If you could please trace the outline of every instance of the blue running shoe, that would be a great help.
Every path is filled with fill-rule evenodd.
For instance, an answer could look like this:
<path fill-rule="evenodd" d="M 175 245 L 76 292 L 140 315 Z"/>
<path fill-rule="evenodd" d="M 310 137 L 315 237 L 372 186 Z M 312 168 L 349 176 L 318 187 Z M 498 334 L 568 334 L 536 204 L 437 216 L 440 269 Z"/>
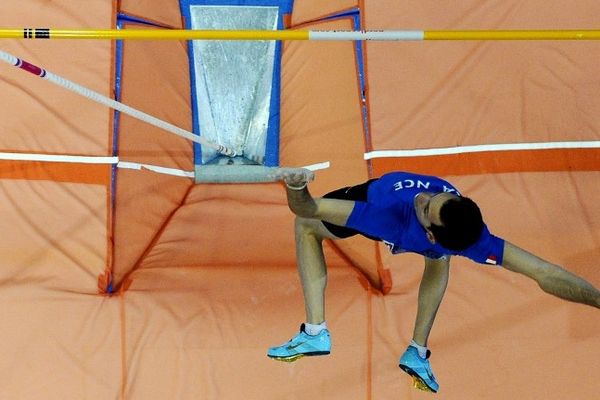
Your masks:
<path fill-rule="evenodd" d="M 288 342 L 283 345 L 269 348 L 267 355 L 269 357 L 279 361 L 292 362 L 304 356 L 317 356 L 330 354 L 331 346 L 331 341 L 329 331 L 325 329 L 315 336 L 308 335 L 304 329 L 304 324 L 302 324 L 300 328 L 300 332 Z"/>
<path fill-rule="evenodd" d="M 439 385 L 436 380 L 431 369 L 428 359 L 430 355 L 429 350 L 427 353 L 427 358 L 421 358 L 416 348 L 410 345 L 401 357 L 399 363 L 399 367 L 413 378 L 413 386 L 418 389 L 435 393 L 439 390 Z"/>

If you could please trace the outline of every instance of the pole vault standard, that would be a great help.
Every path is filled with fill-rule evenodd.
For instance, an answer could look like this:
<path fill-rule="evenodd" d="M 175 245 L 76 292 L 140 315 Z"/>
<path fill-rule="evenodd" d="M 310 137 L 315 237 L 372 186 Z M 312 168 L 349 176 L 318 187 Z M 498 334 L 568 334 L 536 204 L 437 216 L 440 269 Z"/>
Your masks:
<path fill-rule="evenodd" d="M 0 38 L 25 39 L 122 39 L 155 40 L 301 40 L 324 41 L 366 40 L 381 41 L 411 41 L 434 40 L 600 40 L 600 30 L 455 30 L 425 30 L 336 31 L 284 30 L 271 31 L 267 30 L 219 30 L 139 29 L 79 29 L 75 30 L 40 28 L 21 28 L 19 29 L 0 29 Z"/>
<path fill-rule="evenodd" d="M 236 156 L 235 151 L 221 145 L 215 144 L 202 137 L 162 120 L 107 97 L 101 94 L 48 71 L 3 51 L 0 51 L 0 60 L 38 76 L 59 86 L 86 98 L 133 117 L 189 140 L 214 149 L 220 153 L 229 156 Z"/>

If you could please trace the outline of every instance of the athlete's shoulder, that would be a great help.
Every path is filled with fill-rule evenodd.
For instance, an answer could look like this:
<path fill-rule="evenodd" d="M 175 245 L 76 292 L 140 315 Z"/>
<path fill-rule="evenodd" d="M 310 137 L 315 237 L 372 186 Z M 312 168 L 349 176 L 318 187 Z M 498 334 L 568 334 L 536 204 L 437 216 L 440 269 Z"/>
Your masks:
<path fill-rule="evenodd" d="M 405 171 L 394 171 L 383 174 L 379 179 L 441 179 L 434 176 L 421 174 Z"/>
<path fill-rule="evenodd" d="M 480 264 L 497 265 L 501 265 L 503 260 L 504 239 L 496 236 L 491 233 L 485 224 L 481 235 L 477 242 L 472 246 L 462 251 L 457 253 L 457 255 L 462 255 Z"/>
<path fill-rule="evenodd" d="M 436 176 L 420 174 L 402 171 L 395 171 L 382 175 L 377 181 L 379 185 L 384 184 L 393 185 L 395 190 L 398 191 L 404 189 L 421 191 L 444 192 L 454 193 L 460 195 L 460 193 L 456 187 L 447 181 Z"/>

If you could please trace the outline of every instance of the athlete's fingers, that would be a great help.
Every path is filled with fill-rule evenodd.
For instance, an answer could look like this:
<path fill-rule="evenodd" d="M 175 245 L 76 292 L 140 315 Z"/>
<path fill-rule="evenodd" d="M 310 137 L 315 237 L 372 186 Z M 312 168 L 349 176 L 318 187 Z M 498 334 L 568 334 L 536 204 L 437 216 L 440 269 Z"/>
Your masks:
<path fill-rule="evenodd" d="M 275 179 L 283 181 L 287 184 L 294 186 L 299 186 L 305 183 L 311 182 L 314 178 L 314 172 L 307 169 L 301 168 L 280 168 L 275 174 Z"/>

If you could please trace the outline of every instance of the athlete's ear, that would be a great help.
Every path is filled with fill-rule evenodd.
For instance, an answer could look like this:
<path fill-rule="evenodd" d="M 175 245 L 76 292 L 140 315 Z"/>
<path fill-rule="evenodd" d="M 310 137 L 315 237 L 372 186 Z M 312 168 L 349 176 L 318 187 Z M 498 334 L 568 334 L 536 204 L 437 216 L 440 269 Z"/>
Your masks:
<path fill-rule="evenodd" d="M 426 235 L 428 240 L 433 244 L 437 243 L 436 242 L 435 238 L 432 232 L 428 229 L 426 229 Z"/>

